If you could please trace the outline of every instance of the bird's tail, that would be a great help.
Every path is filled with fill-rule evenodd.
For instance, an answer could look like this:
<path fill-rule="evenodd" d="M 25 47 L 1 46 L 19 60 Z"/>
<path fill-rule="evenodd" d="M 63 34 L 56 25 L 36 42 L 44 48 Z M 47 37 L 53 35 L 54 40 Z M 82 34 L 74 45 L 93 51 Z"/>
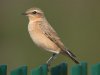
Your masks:
<path fill-rule="evenodd" d="M 64 50 L 63 54 L 66 55 L 67 54 L 76 64 L 80 64 L 80 63 L 76 58 L 75 54 L 74 54 L 69 50 Z"/>

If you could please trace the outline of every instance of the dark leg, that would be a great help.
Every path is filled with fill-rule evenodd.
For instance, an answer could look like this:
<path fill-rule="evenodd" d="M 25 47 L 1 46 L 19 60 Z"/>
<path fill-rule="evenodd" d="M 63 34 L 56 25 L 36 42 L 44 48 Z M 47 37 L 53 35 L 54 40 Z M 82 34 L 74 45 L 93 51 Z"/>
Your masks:
<path fill-rule="evenodd" d="M 53 61 L 57 56 L 59 54 L 53 53 L 53 55 L 48 59 L 46 63 L 48 64 L 49 67 Z"/>

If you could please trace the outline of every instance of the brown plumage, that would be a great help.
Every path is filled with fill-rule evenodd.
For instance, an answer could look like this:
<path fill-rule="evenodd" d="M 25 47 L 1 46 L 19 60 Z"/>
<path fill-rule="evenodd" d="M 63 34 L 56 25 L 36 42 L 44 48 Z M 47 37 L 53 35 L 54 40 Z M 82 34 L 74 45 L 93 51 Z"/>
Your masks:
<path fill-rule="evenodd" d="M 29 19 L 28 30 L 30 35 L 33 41 L 39 46 L 43 48 L 48 51 L 58 54 L 60 53 L 68 56 L 76 63 L 79 64 L 79 62 L 80 61 L 76 60 L 76 56 L 70 51 L 66 48 L 65 47 L 63 43 L 61 41 L 56 32 L 51 26 L 46 19 L 44 15 L 43 11 L 38 8 L 30 8 L 32 9 L 28 9 L 25 13 L 26 17 L 27 15 Z"/>

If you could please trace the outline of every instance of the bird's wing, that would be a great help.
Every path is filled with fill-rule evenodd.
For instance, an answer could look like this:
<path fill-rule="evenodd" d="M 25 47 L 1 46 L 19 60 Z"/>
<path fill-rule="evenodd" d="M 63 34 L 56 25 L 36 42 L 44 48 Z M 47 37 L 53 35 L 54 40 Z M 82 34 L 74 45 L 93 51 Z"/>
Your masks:
<path fill-rule="evenodd" d="M 75 54 L 74 54 L 69 50 L 65 48 L 63 43 L 62 43 L 55 30 L 48 24 L 47 25 L 45 21 L 45 25 L 44 22 L 40 21 L 38 23 L 41 29 L 41 30 L 46 37 L 47 37 L 53 42 L 61 49 L 61 53 L 67 54 L 69 57 L 77 63 L 80 63 L 74 58 L 76 58 Z"/>
<path fill-rule="evenodd" d="M 65 49 L 64 45 L 61 41 L 56 32 L 46 21 L 44 25 L 44 22 L 40 21 L 39 24 L 41 29 L 46 37 L 47 37 L 53 42 L 62 50 L 64 50 Z"/>

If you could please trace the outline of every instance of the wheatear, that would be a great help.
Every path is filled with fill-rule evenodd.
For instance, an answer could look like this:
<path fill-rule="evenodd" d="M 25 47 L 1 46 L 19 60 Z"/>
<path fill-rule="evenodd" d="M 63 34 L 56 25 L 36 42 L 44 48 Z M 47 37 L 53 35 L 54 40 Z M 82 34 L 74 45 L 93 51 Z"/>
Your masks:
<path fill-rule="evenodd" d="M 28 29 L 28 33 L 29 31 L 30 36 L 36 45 L 38 45 L 38 46 L 43 48 L 48 51 L 53 53 L 52 58 L 51 56 L 47 62 L 48 65 L 50 65 L 52 61 L 53 60 L 55 59 L 57 55 L 61 53 L 61 54 L 69 56 L 76 64 L 79 64 L 79 62 L 80 61 L 76 60 L 76 57 L 69 49 L 65 48 L 64 44 L 62 43 L 56 32 L 51 26 L 48 22 L 44 15 L 43 11 L 41 9 L 34 7 L 29 9 L 23 14 L 27 16 L 28 16 L 29 20 Z"/>

